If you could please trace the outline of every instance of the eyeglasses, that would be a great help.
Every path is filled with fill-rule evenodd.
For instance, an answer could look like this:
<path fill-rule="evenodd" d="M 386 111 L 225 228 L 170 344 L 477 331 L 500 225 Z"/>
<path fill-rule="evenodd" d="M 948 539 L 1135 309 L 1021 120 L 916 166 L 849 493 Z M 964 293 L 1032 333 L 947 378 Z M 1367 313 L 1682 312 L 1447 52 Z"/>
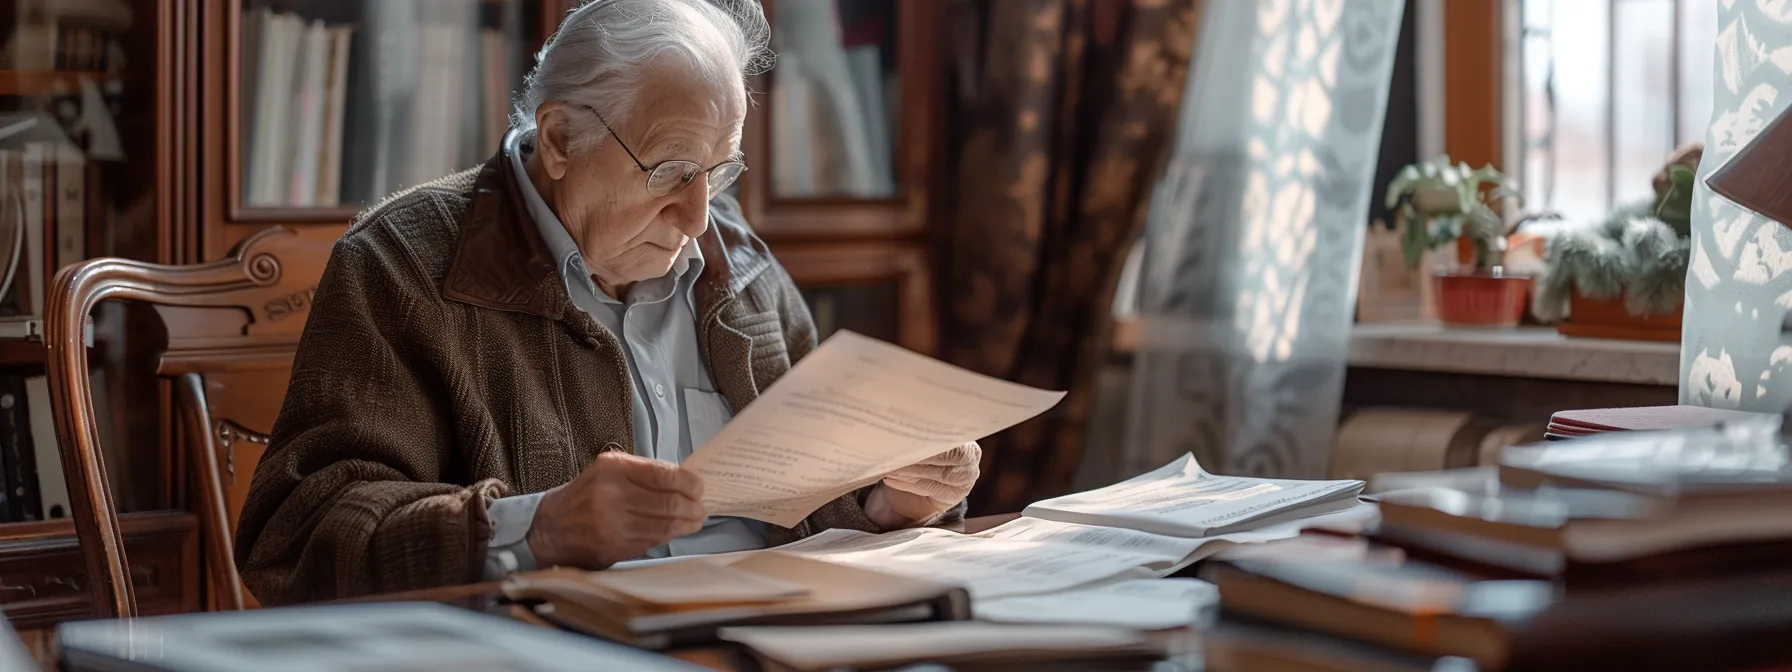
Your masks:
<path fill-rule="evenodd" d="M 694 162 L 683 160 L 668 160 L 650 168 L 642 163 L 638 157 L 621 140 L 619 135 L 595 109 L 585 105 L 580 106 L 592 113 L 642 171 L 648 173 L 646 188 L 650 195 L 657 197 L 666 196 L 691 184 L 699 174 L 707 174 L 707 197 L 712 199 L 732 185 L 747 168 L 743 162 L 734 160 L 724 161 L 706 170 Z"/>

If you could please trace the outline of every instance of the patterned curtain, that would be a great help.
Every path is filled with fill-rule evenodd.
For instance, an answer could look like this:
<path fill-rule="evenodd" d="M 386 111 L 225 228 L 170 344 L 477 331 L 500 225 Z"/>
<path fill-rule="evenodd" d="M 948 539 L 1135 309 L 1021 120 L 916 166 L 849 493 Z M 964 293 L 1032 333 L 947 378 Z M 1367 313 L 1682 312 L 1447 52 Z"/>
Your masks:
<path fill-rule="evenodd" d="M 1209 470 L 1252 475 L 1314 478 L 1326 475 L 1342 391 L 1357 272 L 1404 3 L 1385 0 L 1266 0 L 1208 3 L 1170 164 L 1151 204 L 1140 299 L 1140 350 L 1136 355 L 1128 437 L 1121 470 L 1140 473 L 1189 451 Z"/>
<path fill-rule="evenodd" d="M 1049 413 L 984 442 L 984 474 L 971 498 L 972 512 L 1015 512 L 1034 500 L 1064 492 L 1078 463 L 1094 390 L 1093 378 L 1109 326 L 1109 303 L 1125 251 L 1141 229 L 1145 202 L 1164 159 L 1183 86 L 1196 23 L 1197 0 L 957 0 L 951 13 L 956 100 L 948 126 L 953 129 L 956 173 L 950 196 L 953 215 L 937 243 L 945 307 L 940 352 L 947 362 L 1031 386 L 1069 391 L 1067 398 Z"/>
<path fill-rule="evenodd" d="M 1713 114 L 1697 176 L 1692 219 L 1692 250 L 1686 285 L 1680 394 L 1682 403 L 1765 412 L 1780 412 L 1792 404 L 1792 335 L 1787 334 L 1792 302 L 1792 230 L 1741 207 L 1709 190 L 1704 180 L 1758 135 L 1766 124 L 1792 106 L 1792 4 L 1779 0 L 1721 0 L 1705 10 L 1719 13 Z"/>

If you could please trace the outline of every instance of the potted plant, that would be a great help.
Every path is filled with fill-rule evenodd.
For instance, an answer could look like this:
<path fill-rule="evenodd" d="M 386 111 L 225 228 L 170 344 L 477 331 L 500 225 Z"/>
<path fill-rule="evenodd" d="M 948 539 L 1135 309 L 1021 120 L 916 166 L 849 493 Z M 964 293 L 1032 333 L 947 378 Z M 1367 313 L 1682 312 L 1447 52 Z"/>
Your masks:
<path fill-rule="evenodd" d="M 1680 150 L 1655 178 L 1656 199 L 1621 208 L 1603 221 L 1564 229 L 1551 238 L 1545 253 L 1550 267 L 1541 277 L 1533 312 L 1540 320 L 1557 323 L 1558 331 L 1569 336 L 1669 341 L 1680 340 L 1686 272 L 1690 258 L 1690 218 L 1694 173 L 1701 151 L 1696 145 Z"/>
<path fill-rule="evenodd" d="M 1447 154 L 1431 161 L 1404 167 L 1387 187 L 1387 207 L 1402 219 L 1402 249 L 1409 267 L 1417 267 L 1425 251 L 1455 241 L 1456 247 L 1455 263 L 1440 264 L 1433 272 L 1437 316 L 1447 324 L 1473 326 L 1515 326 L 1522 317 L 1532 280 L 1527 274 L 1508 272 L 1503 265 L 1509 226 L 1491 204 L 1499 199 L 1516 196 L 1507 177 L 1491 166 L 1471 170 L 1466 163 L 1452 164 Z"/>

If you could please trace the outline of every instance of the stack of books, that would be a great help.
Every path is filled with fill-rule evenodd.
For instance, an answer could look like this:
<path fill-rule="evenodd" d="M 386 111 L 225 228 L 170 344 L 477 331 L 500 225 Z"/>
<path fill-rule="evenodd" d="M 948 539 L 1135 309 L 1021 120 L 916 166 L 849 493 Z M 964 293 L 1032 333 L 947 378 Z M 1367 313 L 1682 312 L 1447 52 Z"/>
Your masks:
<path fill-rule="evenodd" d="M 1363 542 L 1380 553 L 1316 553 L 1309 547 L 1268 545 L 1245 552 L 1222 552 L 1199 573 L 1218 586 L 1225 621 L 1249 628 L 1280 628 L 1420 656 L 1419 670 L 1447 657 L 1473 663 L 1475 669 L 1737 669 L 1792 659 L 1792 644 L 1768 635 L 1792 628 L 1792 569 L 1783 561 L 1792 551 L 1792 467 L 1773 422 L 1753 428 L 1721 427 L 1616 434 L 1508 449 L 1496 470 L 1438 472 L 1428 479 L 1412 477 L 1378 495 L 1381 517 Z M 1254 660 L 1273 654 L 1253 645 L 1262 635 L 1237 637 L 1235 658 Z M 1742 643 L 1721 651 L 1704 644 L 1719 636 Z M 1301 664 L 1284 669 L 1354 669 Z"/>

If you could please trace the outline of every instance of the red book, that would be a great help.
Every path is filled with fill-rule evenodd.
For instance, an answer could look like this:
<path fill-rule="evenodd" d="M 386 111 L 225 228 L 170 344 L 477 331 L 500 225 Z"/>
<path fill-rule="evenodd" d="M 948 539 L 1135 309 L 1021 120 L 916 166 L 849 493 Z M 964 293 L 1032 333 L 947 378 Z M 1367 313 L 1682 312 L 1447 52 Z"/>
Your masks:
<path fill-rule="evenodd" d="M 1553 433 L 1578 435 L 1614 431 L 1640 431 L 1678 429 L 1716 425 L 1723 422 L 1760 417 L 1767 414 L 1685 405 L 1676 406 L 1630 407 L 1572 410 L 1557 412 L 1551 418 L 1549 431 Z"/>

